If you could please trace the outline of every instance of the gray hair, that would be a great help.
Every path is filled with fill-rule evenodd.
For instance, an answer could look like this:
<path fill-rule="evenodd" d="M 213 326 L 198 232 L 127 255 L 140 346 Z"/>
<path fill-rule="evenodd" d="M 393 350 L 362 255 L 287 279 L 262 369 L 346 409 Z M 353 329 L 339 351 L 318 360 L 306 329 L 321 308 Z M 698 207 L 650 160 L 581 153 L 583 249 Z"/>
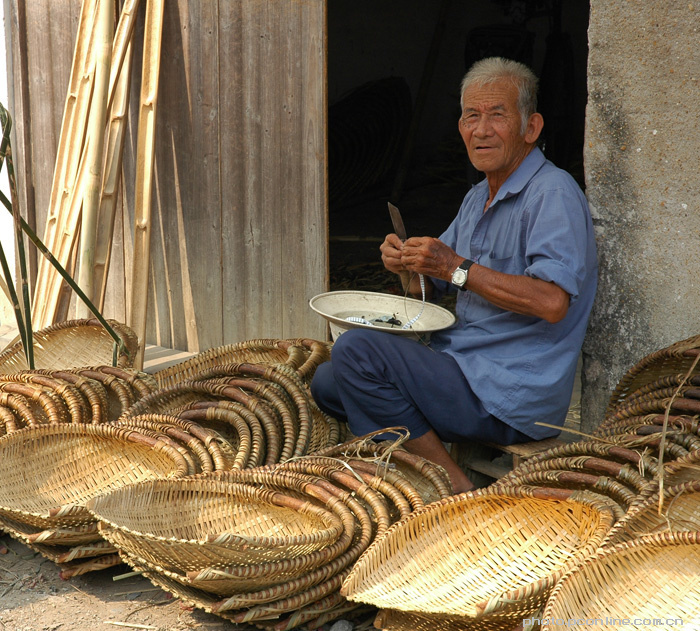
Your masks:
<path fill-rule="evenodd" d="M 464 77 L 461 84 L 460 100 L 462 108 L 464 107 L 463 99 L 465 90 L 473 85 L 484 86 L 503 79 L 509 80 L 518 88 L 518 107 L 522 122 L 521 131 L 525 133 L 530 116 L 537 111 L 537 101 L 538 79 L 528 67 L 522 63 L 500 57 L 490 57 L 475 62 Z"/>

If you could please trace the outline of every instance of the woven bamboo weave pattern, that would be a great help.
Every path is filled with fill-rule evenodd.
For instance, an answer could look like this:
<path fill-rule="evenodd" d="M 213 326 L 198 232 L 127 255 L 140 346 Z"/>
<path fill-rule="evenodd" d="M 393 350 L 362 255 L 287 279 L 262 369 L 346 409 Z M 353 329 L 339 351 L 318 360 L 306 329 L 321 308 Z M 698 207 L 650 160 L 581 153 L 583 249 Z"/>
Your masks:
<path fill-rule="evenodd" d="M 631 508 L 625 516 L 613 526 L 605 540 L 605 545 L 615 544 L 649 534 L 661 532 L 677 532 L 681 531 L 700 532 L 700 479 L 672 486 L 664 486 L 662 501 L 660 503 L 658 490 Z"/>
<path fill-rule="evenodd" d="M 609 416 L 618 407 L 623 403 L 626 397 L 649 383 L 666 376 L 681 373 L 685 374 L 693 365 L 700 352 L 700 335 L 696 335 L 653 352 L 643 358 L 628 370 L 618 383 L 609 400 L 605 416 Z M 700 373 L 700 366 L 696 365 L 693 373 Z"/>
<path fill-rule="evenodd" d="M 384 609 L 378 612 L 374 625 L 384 631 L 513 631 L 517 623 L 511 618 L 496 618 L 472 620 L 453 616 L 400 611 Z"/>
<path fill-rule="evenodd" d="M 202 372 L 221 365 L 240 363 L 286 364 L 298 373 L 307 383 L 313 375 L 317 366 L 330 358 L 330 348 L 328 344 L 320 341 L 305 339 L 282 340 L 278 339 L 257 339 L 209 349 L 191 358 L 155 373 L 155 377 L 160 387 L 168 387 L 195 378 Z"/>
<path fill-rule="evenodd" d="M 445 499 L 427 506 L 394 525 L 369 548 L 354 567 L 341 591 L 350 599 L 388 609 L 452 615 L 472 618 L 527 615 L 546 594 L 562 571 L 596 549 L 611 526 L 613 518 L 609 509 L 595 502 L 540 499 L 518 489 L 487 490 Z"/>
<path fill-rule="evenodd" d="M 85 508 L 85 503 L 91 498 L 105 491 L 133 482 L 160 477 L 185 475 L 186 463 L 180 454 L 162 442 L 150 439 L 133 431 L 102 425 L 85 425 L 59 424 L 20 430 L 0 438 L 0 511 L 16 519 L 45 529 L 63 525 L 76 525 L 93 520 Z"/>
<path fill-rule="evenodd" d="M 97 319 L 77 319 L 59 323 L 37 331 L 33 334 L 35 367 L 41 369 L 63 369 L 101 364 L 112 365 L 114 341 Z M 117 364 L 121 367 L 132 367 L 138 346 L 138 341 L 134 332 L 127 325 L 108 319 L 109 324 L 123 342 L 125 350 L 118 354 Z M 28 369 L 21 342 L 16 342 L 0 354 L 0 373 L 13 373 Z"/>
<path fill-rule="evenodd" d="M 542 629 L 557 629 L 556 620 L 587 620 L 609 621 L 604 626 L 614 628 L 626 624 L 631 628 L 645 628 L 657 626 L 676 626 L 697 631 L 700 625 L 700 533 L 694 532 L 649 535 L 599 551 L 564 576 L 553 591 L 542 615 Z M 663 620 L 663 625 L 651 623 Z"/>
<path fill-rule="evenodd" d="M 184 571 L 231 565 L 247 565 L 300 557 L 329 546 L 339 538 L 344 528 L 340 520 L 332 511 L 279 492 L 210 480 L 181 479 L 151 481 L 122 488 L 93 498 L 87 507 L 100 521 L 105 536 L 136 554 L 157 558 L 163 567 Z"/>

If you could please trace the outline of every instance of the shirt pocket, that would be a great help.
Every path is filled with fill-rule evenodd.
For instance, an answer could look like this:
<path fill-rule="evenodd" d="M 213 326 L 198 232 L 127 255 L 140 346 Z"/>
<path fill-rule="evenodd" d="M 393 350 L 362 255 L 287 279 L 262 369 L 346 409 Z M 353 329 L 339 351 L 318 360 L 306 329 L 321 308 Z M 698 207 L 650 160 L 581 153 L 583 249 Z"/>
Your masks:
<path fill-rule="evenodd" d="M 514 255 L 503 257 L 494 256 L 494 253 L 490 253 L 484 264 L 494 271 L 510 274 L 522 274 L 525 267 L 519 256 Z"/>

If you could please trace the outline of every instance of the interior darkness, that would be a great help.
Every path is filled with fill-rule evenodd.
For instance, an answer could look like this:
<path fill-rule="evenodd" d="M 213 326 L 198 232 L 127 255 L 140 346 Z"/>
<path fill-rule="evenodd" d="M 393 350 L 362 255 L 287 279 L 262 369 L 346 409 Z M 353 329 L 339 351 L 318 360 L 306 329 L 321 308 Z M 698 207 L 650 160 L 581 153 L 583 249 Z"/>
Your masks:
<path fill-rule="evenodd" d="M 328 3 L 329 183 L 331 289 L 359 289 L 398 292 L 395 279 L 381 267 L 378 248 L 386 233 L 393 231 L 387 208 L 388 200 L 400 207 L 408 234 L 438 236 L 454 217 L 465 194 L 482 176 L 472 168 L 457 128 L 460 80 L 471 64 L 483 57 L 499 55 L 527 63 L 540 78 L 539 110 L 546 120 L 540 143 L 548 159 L 571 173 L 583 188 L 583 146 L 586 91 L 588 0 L 380 0 L 333 0 Z"/>

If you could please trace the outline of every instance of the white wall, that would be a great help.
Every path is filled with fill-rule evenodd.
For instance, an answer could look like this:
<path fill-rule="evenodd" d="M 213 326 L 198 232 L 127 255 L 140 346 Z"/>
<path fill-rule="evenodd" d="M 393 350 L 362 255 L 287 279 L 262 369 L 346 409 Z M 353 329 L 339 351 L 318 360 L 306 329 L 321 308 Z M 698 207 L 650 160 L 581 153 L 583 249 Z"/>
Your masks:
<path fill-rule="evenodd" d="M 0 19 L 2 23 L 0 30 L 0 50 L 2 54 L 2 63 L 0 63 L 0 101 L 9 111 L 8 82 L 7 76 L 10 59 L 10 52 L 6 44 L 7 30 L 10 24 L 6 24 L 5 15 L 5 2 L 1 2 L 0 7 Z M 0 241 L 10 266 L 14 273 L 14 243 L 12 221 L 12 217 L 5 207 L 0 204 Z M 10 303 L 4 292 L 0 290 L 0 325 L 14 325 L 15 323 Z M 0 187 L 9 199 L 10 195 L 6 169 L 4 165 L 0 175 Z"/>

